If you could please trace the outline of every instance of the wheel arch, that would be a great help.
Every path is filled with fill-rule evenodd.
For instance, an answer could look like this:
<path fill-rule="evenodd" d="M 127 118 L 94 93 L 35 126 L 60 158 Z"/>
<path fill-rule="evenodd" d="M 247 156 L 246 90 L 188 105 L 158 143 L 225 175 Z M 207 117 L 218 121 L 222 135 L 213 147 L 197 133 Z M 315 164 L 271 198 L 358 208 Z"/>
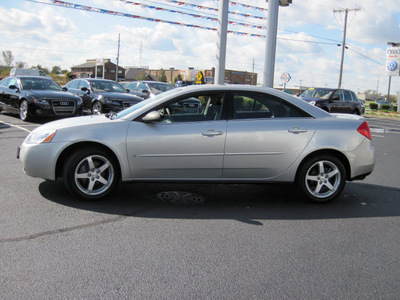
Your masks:
<path fill-rule="evenodd" d="M 19 99 L 18 102 L 18 110 L 20 108 L 21 102 L 25 100 L 26 102 L 27 100 L 28 105 L 30 105 L 29 100 L 25 97 L 23 97 Z"/>
<path fill-rule="evenodd" d="M 346 173 L 346 179 L 347 181 L 350 177 L 351 171 L 350 164 L 348 159 L 344 154 L 339 151 L 332 149 L 321 149 L 308 154 L 307 156 L 303 158 L 297 169 L 295 178 L 295 182 L 298 182 L 298 179 L 299 173 L 305 163 L 311 158 L 320 155 L 329 155 L 335 157 L 341 161 L 345 169 Z"/>
<path fill-rule="evenodd" d="M 80 142 L 73 144 L 64 149 L 60 155 L 57 160 L 55 173 L 56 179 L 62 177 L 64 165 L 69 155 L 78 149 L 82 149 L 86 147 L 93 147 L 105 151 L 113 157 L 117 163 L 117 168 L 119 169 L 115 170 L 118 172 L 119 178 L 121 178 L 121 163 L 117 156 L 112 149 L 105 145 L 97 142 Z"/>

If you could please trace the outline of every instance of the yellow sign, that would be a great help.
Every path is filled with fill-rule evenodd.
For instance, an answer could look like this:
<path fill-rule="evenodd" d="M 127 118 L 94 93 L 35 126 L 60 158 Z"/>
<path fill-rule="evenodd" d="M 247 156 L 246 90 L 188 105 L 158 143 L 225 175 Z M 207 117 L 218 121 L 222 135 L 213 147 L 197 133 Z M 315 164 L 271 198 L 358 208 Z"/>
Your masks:
<path fill-rule="evenodd" d="M 198 72 L 200 73 L 197 73 L 196 78 L 196 84 L 202 84 L 204 81 L 203 73 L 202 72 Z"/>

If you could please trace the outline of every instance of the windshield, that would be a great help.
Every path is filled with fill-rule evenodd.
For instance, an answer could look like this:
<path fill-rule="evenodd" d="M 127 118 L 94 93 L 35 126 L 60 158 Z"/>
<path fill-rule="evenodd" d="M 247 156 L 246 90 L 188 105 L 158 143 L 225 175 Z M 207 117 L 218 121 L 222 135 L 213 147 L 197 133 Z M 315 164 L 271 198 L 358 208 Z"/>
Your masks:
<path fill-rule="evenodd" d="M 117 119 L 122 118 L 127 115 L 159 99 L 170 95 L 171 94 L 175 93 L 177 89 L 175 89 L 173 88 L 168 91 L 163 93 L 147 99 L 140 102 L 123 110 L 116 114 L 112 116 L 112 119 Z"/>
<path fill-rule="evenodd" d="M 50 90 L 61 91 L 62 89 L 59 85 L 52 80 L 51 79 L 41 78 L 33 78 L 26 77 L 28 78 L 20 78 L 21 83 L 23 91 L 24 90 Z"/>
<path fill-rule="evenodd" d="M 326 95 L 332 91 L 333 91 L 333 89 L 323 88 L 310 88 L 302 93 L 300 96 L 300 97 L 307 98 L 320 98 Z"/>
<path fill-rule="evenodd" d="M 172 85 L 165 83 L 148 83 L 148 85 L 152 93 L 156 95 L 161 93 L 164 92 L 165 92 L 174 88 Z"/>
<path fill-rule="evenodd" d="M 90 83 L 94 92 L 111 92 L 126 93 L 126 91 L 121 85 L 117 83 L 112 81 L 94 80 L 95 81 L 90 81 Z"/>

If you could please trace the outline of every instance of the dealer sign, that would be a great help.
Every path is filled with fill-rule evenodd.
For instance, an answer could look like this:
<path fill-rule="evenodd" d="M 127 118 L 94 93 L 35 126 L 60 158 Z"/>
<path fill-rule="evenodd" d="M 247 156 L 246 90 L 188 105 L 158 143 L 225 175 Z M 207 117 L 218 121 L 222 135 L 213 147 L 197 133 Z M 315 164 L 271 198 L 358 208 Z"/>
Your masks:
<path fill-rule="evenodd" d="M 386 74 L 392 76 L 399 76 L 400 74 L 400 47 L 388 47 L 386 53 Z"/>

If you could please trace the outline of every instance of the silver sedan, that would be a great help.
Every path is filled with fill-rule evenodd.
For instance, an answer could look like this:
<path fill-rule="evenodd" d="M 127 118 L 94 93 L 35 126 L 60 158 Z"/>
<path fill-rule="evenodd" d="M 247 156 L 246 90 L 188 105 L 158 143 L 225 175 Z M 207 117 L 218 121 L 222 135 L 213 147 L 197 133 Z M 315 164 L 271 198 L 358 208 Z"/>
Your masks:
<path fill-rule="evenodd" d="M 252 86 L 202 85 L 174 89 L 139 103 L 116 114 L 89 116 L 60 120 L 42 125 L 33 131 L 18 149 L 25 173 L 30 176 L 53 180 L 62 177 L 66 187 L 74 196 L 89 199 L 101 198 L 112 192 L 119 182 L 161 181 L 239 183 L 284 182 L 295 183 L 302 194 L 311 201 L 326 202 L 334 199 L 340 195 L 347 180 L 363 179 L 373 171 L 375 160 L 375 152 L 371 142 L 370 128 L 364 118 L 356 116 L 334 116 L 299 99 L 273 89 Z M 198 99 L 201 104 L 201 110 L 190 107 L 192 102 L 186 99 Z"/>

